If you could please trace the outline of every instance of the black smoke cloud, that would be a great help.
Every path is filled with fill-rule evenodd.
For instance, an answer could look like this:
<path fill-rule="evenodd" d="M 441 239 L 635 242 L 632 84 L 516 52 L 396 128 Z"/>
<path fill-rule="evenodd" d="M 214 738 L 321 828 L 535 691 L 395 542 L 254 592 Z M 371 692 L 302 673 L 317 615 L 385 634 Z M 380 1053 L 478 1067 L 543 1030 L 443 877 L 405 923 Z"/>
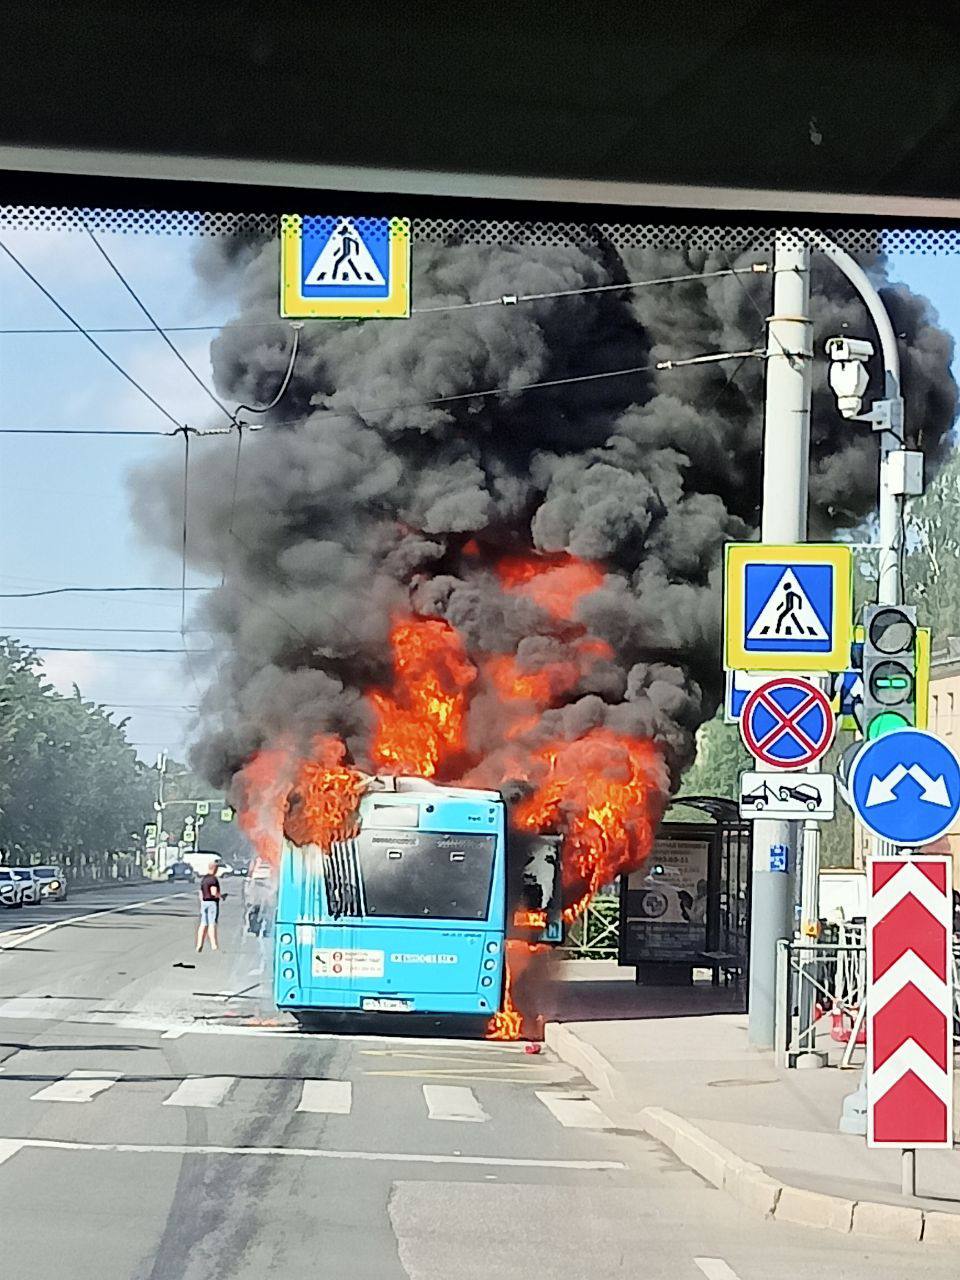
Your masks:
<path fill-rule="evenodd" d="M 578 618 L 615 651 L 543 718 L 539 733 L 574 737 L 600 725 L 657 739 L 675 776 L 692 756 L 694 730 L 714 710 L 719 694 L 720 559 L 725 539 L 749 537 L 758 524 L 764 362 L 755 360 L 592 380 L 523 393 L 524 384 L 577 377 L 705 352 L 762 347 L 772 276 L 749 273 L 641 289 L 580 294 L 519 305 L 421 313 L 407 321 L 308 324 L 288 394 L 268 419 L 272 429 L 244 435 L 234 501 L 235 446 L 225 436 L 196 441 L 191 451 L 189 553 L 193 566 L 225 577 L 193 619 L 217 644 L 193 764 L 217 784 L 226 784 L 251 753 L 284 733 L 306 743 L 319 730 L 339 733 L 362 765 L 371 729 L 363 690 L 389 678 L 387 636 L 392 613 L 409 608 L 454 622 L 474 652 L 516 652 L 521 666 L 532 672 L 575 644 L 574 629 L 501 587 L 487 565 L 504 551 L 570 552 L 605 566 L 604 585 L 581 601 Z M 763 262 L 768 252 L 624 251 L 601 242 L 561 247 L 418 245 L 414 251 L 416 307 L 446 307 L 513 294 L 547 293 Z M 212 366 L 220 395 L 250 404 L 271 400 L 286 367 L 290 331 L 276 319 L 277 249 L 274 243 L 213 240 L 197 255 L 199 277 L 239 298 L 239 315 L 212 343 Z M 814 371 L 810 535 L 856 524 L 874 508 L 877 480 L 877 443 L 869 429 L 838 418 L 820 358 Z M 926 301 L 886 282 L 880 259 L 872 264 L 900 338 L 908 421 L 931 460 L 939 459 L 958 405 L 950 369 L 952 345 Z M 179 550 L 182 493 L 180 464 L 134 477 L 134 508 L 146 536 Z M 812 279 L 816 352 L 831 334 L 872 332 L 861 306 L 835 269 L 817 264 Z M 478 706 L 469 747 L 480 760 L 501 748 L 496 713 Z M 496 388 L 507 393 L 433 405 L 437 398 Z"/>

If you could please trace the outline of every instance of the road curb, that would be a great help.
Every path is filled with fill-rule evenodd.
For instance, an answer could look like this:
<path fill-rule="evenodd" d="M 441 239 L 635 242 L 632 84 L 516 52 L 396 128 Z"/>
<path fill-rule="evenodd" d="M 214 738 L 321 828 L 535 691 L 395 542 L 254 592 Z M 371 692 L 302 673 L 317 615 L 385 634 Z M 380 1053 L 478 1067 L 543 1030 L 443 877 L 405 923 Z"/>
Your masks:
<path fill-rule="evenodd" d="M 845 1234 L 890 1238 L 955 1247 L 960 1243 L 960 1215 L 866 1200 L 856 1201 L 795 1186 L 768 1175 L 760 1166 L 745 1160 L 684 1118 L 662 1107 L 646 1107 L 638 1110 L 628 1107 L 646 1132 L 707 1181 L 753 1211 L 778 1221 Z M 623 1107 L 626 1088 L 622 1075 L 601 1053 L 562 1023 L 547 1023 L 544 1040 L 562 1060 L 577 1068 L 600 1093 Z"/>

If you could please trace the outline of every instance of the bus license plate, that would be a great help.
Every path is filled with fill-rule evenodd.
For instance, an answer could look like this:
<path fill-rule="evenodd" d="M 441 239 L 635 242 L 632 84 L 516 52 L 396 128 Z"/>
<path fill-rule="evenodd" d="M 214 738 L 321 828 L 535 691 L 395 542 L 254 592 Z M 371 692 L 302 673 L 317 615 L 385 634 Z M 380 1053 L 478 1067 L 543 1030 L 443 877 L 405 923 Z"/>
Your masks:
<path fill-rule="evenodd" d="M 400 1012 L 408 1012 L 412 1010 L 412 1002 L 407 1000 L 394 998 L 364 998 L 362 1002 L 362 1010 L 367 1011 Z"/>

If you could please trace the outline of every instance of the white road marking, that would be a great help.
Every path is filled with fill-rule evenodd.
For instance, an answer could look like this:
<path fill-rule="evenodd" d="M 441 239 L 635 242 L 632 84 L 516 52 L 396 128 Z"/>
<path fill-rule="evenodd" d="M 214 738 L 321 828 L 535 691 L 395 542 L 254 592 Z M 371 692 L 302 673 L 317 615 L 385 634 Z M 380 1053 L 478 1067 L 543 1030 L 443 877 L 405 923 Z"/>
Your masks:
<path fill-rule="evenodd" d="M 352 1084 L 348 1081 L 317 1079 L 305 1079 L 303 1083 L 301 1097 L 296 1111 L 303 1112 L 346 1115 L 350 1113 L 352 1105 Z"/>
<path fill-rule="evenodd" d="M 11 1139 L 10 1140 L 4 1139 L 0 1141 L 0 1164 L 2 1164 L 18 1152 L 22 1146 L 22 1141 Z"/>
<path fill-rule="evenodd" d="M 81 915 L 45 923 L 22 931 L 8 931 L 13 934 L 9 941 L 4 941 L 6 933 L 0 935 L 0 950 L 8 950 L 19 946 L 27 941 L 31 941 L 55 929 L 90 920 L 100 916 L 120 913 L 155 903 L 186 896 L 183 892 L 159 896 L 111 908 L 106 908 Z"/>
<path fill-rule="evenodd" d="M 14 1140 L 23 1148 L 81 1152 L 92 1151 L 125 1154 L 157 1154 L 274 1157 L 287 1156 L 302 1159 L 414 1164 L 426 1164 L 551 1169 L 589 1171 L 625 1170 L 626 1165 L 621 1161 L 543 1159 L 512 1157 L 376 1152 L 321 1148 L 267 1147 L 237 1147 L 201 1145 L 97 1143 L 26 1138 Z"/>
<path fill-rule="evenodd" d="M 212 1108 L 219 1106 L 224 1100 L 235 1081 L 235 1076 L 202 1076 L 185 1078 L 175 1091 L 163 1102 L 163 1106 L 196 1107 Z"/>
<path fill-rule="evenodd" d="M 471 1088 L 462 1086 L 432 1085 L 424 1084 L 422 1090 L 428 1109 L 428 1117 L 432 1120 L 443 1120 L 461 1122 L 483 1122 L 489 1120 L 489 1115 L 483 1110 Z"/>
<path fill-rule="evenodd" d="M 597 1106 L 594 1102 L 577 1093 L 550 1091 L 536 1091 L 536 1096 L 551 1112 L 561 1125 L 566 1127 L 592 1129 L 609 1129 L 613 1127 L 612 1123 Z"/>
<path fill-rule="evenodd" d="M 62 1079 L 48 1086 L 31 1096 L 31 1100 L 49 1102 L 87 1103 L 116 1083 L 120 1079 L 121 1073 L 108 1071 L 86 1070 L 74 1070 Z"/>
<path fill-rule="evenodd" d="M 735 1272 L 730 1268 L 726 1262 L 717 1258 L 699 1257 L 693 1259 L 694 1263 L 708 1280 L 739 1280 Z"/>

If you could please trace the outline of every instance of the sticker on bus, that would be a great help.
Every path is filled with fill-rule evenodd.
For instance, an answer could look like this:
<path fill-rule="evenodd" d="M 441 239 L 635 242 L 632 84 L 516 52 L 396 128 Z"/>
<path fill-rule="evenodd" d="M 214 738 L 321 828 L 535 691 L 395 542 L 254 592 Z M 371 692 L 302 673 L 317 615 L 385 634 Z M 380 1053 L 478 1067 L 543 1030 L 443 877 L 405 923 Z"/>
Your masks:
<path fill-rule="evenodd" d="M 355 977 L 372 978 L 384 976 L 384 950 L 350 949 L 314 949 L 312 965 L 312 975 L 316 978 L 339 978 L 350 979 Z"/>

